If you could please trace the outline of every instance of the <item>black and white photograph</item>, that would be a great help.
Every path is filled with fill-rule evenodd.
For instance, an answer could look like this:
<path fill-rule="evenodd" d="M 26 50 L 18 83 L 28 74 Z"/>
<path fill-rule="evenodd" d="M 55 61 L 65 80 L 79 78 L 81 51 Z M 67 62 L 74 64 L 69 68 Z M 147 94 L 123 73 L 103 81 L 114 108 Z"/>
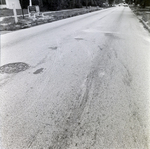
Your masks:
<path fill-rule="evenodd" d="M 150 0 L 0 0 L 0 149 L 150 149 Z"/>

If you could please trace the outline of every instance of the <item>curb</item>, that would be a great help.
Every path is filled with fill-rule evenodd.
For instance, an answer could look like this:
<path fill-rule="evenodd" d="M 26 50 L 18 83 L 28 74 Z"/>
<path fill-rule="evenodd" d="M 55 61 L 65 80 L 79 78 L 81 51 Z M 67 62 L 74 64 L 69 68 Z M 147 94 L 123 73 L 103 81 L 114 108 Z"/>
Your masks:
<path fill-rule="evenodd" d="M 142 19 L 138 17 L 136 13 L 135 13 L 133 9 L 130 8 L 134 14 L 143 25 L 145 29 L 147 29 L 150 33 L 150 26 Z"/>
<path fill-rule="evenodd" d="M 149 32 L 150 32 L 150 26 L 148 26 L 146 22 L 142 19 L 138 18 L 140 21 Z"/>
<path fill-rule="evenodd" d="M 77 13 L 77 12 L 75 11 L 79 9 L 74 9 L 73 13 L 69 13 L 71 14 L 66 16 L 65 15 L 61 14 L 63 15 L 54 16 L 52 14 L 52 12 L 46 12 L 42 13 L 45 14 L 45 17 L 41 18 L 37 18 L 34 20 L 29 21 L 25 22 L 21 22 L 18 24 L 14 24 L 14 23 L 6 25 L 4 25 L 0 24 L 0 31 L 14 31 L 26 28 L 28 28 L 39 25 L 47 23 L 49 23 L 60 20 L 67 18 L 76 16 L 92 12 L 100 10 L 103 10 L 101 9 L 95 8 L 97 9 L 86 10 L 88 11 L 82 11 Z M 64 11 L 60 10 L 62 11 L 55 11 L 58 12 L 66 12 L 71 10 L 62 10 Z M 51 16 L 47 16 L 47 14 L 49 14 L 53 16 Z M 10 17 L 5 17 L 8 18 Z"/>

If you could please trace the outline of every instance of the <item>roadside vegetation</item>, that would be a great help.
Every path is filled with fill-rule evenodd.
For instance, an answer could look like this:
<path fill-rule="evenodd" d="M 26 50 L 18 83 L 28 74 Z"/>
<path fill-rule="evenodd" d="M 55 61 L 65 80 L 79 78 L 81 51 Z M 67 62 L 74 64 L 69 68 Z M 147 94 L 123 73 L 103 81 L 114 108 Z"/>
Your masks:
<path fill-rule="evenodd" d="M 24 17 L 24 19 L 22 15 L 18 16 L 18 23 L 15 23 L 14 17 L 11 16 L 11 12 L 12 11 L 8 12 L 7 13 L 8 16 L 10 15 L 10 17 L 3 18 L 0 22 L 0 30 L 3 31 L 12 31 L 16 30 L 30 27 L 42 24 L 59 20 L 75 16 L 80 15 L 87 13 L 89 13 L 95 11 L 103 9 L 99 7 L 88 7 L 88 9 L 86 8 L 71 9 L 58 11 L 51 11 L 43 13 L 41 13 L 37 15 L 29 17 L 27 13 Z M 17 12 L 21 12 L 20 10 Z"/>
<path fill-rule="evenodd" d="M 9 9 L 1 9 L 0 18 L 1 16 L 0 25 L 0 31 L 11 31 L 29 27 L 49 22 L 55 21 L 66 18 L 83 14 L 87 13 L 105 8 L 114 6 L 114 4 L 125 3 L 129 4 L 131 8 L 134 12 L 145 24 L 150 26 L 150 0 L 108 0 L 106 3 L 106 0 L 32 0 L 32 5 L 38 5 L 40 8 L 41 13 L 38 15 L 33 17 L 29 17 L 27 8 L 29 5 L 29 0 L 23 1 L 25 0 L 20 0 L 20 2 L 22 9 L 18 10 L 17 11 L 18 18 L 18 23 L 15 23 L 14 17 L 12 17 L 13 15 L 13 10 Z M 5 18 L 1 18 L 4 17 L 5 15 Z"/>
<path fill-rule="evenodd" d="M 135 14 L 143 24 L 146 29 L 150 32 L 150 6 L 148 5 L 144 6 L 140 3 L 136 3 L 138 2 L 134 3 L 133 5 L 130 5 L 130 7 Z"/>
<path fill-rule="evenodd" d="M 126 0 L 127 2 L 132 1 L 130 2 L 134 3 L 134 5 L 139 7 L 139 6 L 143 8 L 148 7 L 146 6 L 150 6 L 150 0 Z"/>
<path fill-rule="evenodd" d="M 87 8 L 89 6 L 96 6 L 103 7 L 104 4 L 105 6 L 106 0 L 32 0 L 32 4 L 35 5 L 39 5 L 41 10 L 43 11 L 46 10 L 46 11 L 49 10 L 57 10 L 68 9 L 77 8 L 81 8 L 85 6 Z M 27 8 L 28 5 L 29 7 L 29 0 L 25 1 L 24 0 L 20 0 L 20 2 L 22 6 L 22 8 Z M 111 6 L 114 1 L 115 0 L 108 0 L 107 4 L 108 2 Z"/>
<path fill-rule="evenodd" d="M 97 6 L 102 7 L 107 5 L 111 6 L 115 3 L 116 4 L 125 2 L 129 4 L 141 5 L 143 8 L 147 6 L 150 6 L 150 0 L 32 0 L 32 4 L 35 5 L 39 5 L 41 10 L 43 11 L 46 10 L 46 11 L 49 10 L 58 10 L 67 9 L 78 8 L 82 8 L 84 5 L 85 7 L 92 6 Z M 21 5 L 23 9 L 26 9 L 29 4 L 29 0 L 20 0 Z"/>

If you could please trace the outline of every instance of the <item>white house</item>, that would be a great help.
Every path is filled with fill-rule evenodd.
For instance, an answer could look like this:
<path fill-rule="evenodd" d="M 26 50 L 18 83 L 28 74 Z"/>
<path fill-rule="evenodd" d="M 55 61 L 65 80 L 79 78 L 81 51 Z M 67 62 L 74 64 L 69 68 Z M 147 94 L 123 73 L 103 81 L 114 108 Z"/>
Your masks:
<path fill-rule="evenodd" d="M 14 4 L 16 9 L 21 9 L 20 3 L 19 0 L 0 0 L 0 9 L 4 8 L 13 9 L 13 4 Z"/>

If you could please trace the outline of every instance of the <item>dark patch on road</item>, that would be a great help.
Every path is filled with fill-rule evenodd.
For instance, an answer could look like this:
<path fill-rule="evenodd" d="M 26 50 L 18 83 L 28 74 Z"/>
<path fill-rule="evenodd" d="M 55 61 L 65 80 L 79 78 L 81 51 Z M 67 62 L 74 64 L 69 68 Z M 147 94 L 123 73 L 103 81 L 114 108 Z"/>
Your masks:
<path fill-rule="evenodd" d="M 41 69 L 37 69 L 33 74 L 38 74 L 44 71 L 42 70 L 45 68 L 39 68 Z"/>
<path fill-rule="evenodd" d="M 99 45 L 98 48 L 102 51 L 103 50 Z"/>
<path fill-rule="evenodd" d="M 123 81 L 125 85 L 126 84 L 128 86 L 130 86 L 132 81 L 131 75 L 128 75 L 128 74 L 124 77 Z"/>
<path fill-rule="evenodd" d="M 105 33 L 105 36 L 111 37 L 113 39 L 122 39 L 116 35 L 118 34 L 110 33 Z"/>
<path fill-rule="evenodd" d="M 53 50 L 57 50 L 58 47 L 49 47 L 49 49 Z"/>
<path fill-rule="evenodd" d="M 74 38 L 79 41 L 84 40 L 83 38 Z"/>
<path fill-rule="evenodd" d="M 125 85 L 130 86 L 132 81 L 132 76 L 130 72 L 124 64 L 122 63 L 126 71 L 126 74 L 124 76 L 123 81 Z"/>
<path fill-rule="evenodd" d="M 112 33 L 105 33 L 105 36 L 109 36 L 114 37 L 116 36 Z"/>
<path fill-rule="evenodd" d="M 1 74 L 6 73 L 10 74 L 15 73 L 19 73 L 19 72 L 27 70 L 29 67 L 29 65 L 25 63 L 21 62 L 17 62 L 15 63 L 11 63 L 4 65 L 0 67 L 0 73 L 3 73 Z"/>
<path fill-rule="evenodd" d="M 111 58 L 111 54 L 109 52 L 107 55 L 110 60 Z"/>

